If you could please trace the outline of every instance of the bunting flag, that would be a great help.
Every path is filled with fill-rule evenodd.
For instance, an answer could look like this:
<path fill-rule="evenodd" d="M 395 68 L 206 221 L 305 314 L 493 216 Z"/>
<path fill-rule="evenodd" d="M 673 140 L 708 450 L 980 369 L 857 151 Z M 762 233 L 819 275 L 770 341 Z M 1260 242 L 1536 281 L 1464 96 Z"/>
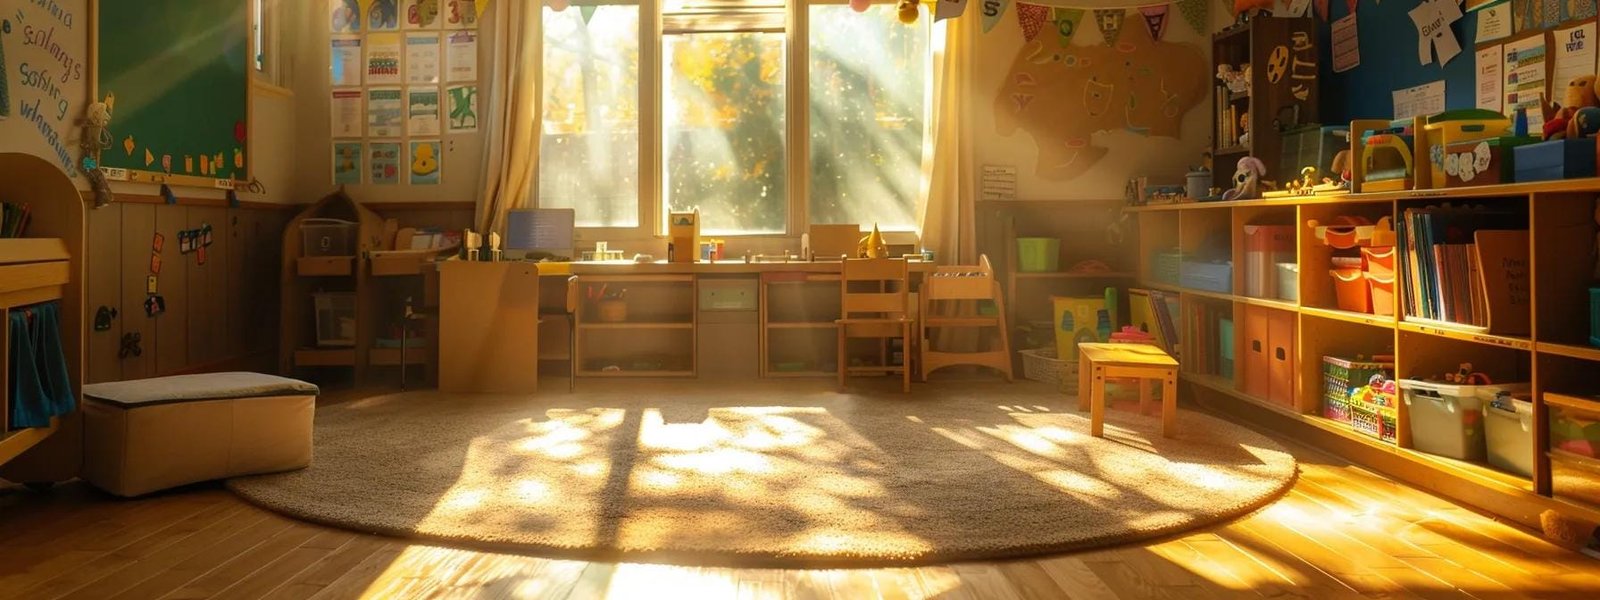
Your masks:
<path fill-rule="evenodd" d="M 476 22 L 481 23 L 483 19 L 483 15 L 490 4 L 490 0 L 475 0 L 474 7 L 476 12 L 477 20 Z"/>
<path fill-rule="evenodd" d="M 1068 47 L 1085 13 L 1083 9 L 1067 8 L 1052 8 L 1050 19 L 1058 34 L 1060 47 Z"/>
<path fill-rule="evenodd" d="M 1161 5 L 1138 7 L 1139 11 L 1143 17 L 1152 40 L 1159 43 L 1164 36 L 1170 5 L 1163 4 Z"/>
<path fill-rule="evenodd" d="M 1314 7 L 1317 14 L 1320 19 L 1327 21 L 1328 17 L 1328 0 L 1314 0 Z"/>
<path fill-rule="evenodd" d="M 1195 32 L 1203 36 L 1209 33 L 1208 23 L 1209 19 L 1208 9 L 1209 5 L 1206 0 L 1177 0 L 1177 5 L 1180 13 Z"/>
<path fill-rule="evenodd" d="M 1050 14 L 1050 9 L 1047 7 L 1022 3 L 1017 3 L 1017 9 L 1018 21 L 1023 31 L 1024 41 L 1031 41 L 1039 34 Z"/>
<path fill-rule="evenodd" d="M 1104 43 L 1109 46 L 1114 45 L 1120 35 L 1120 31 L 1125 17 L 1125 9 L 1094 9 L 1094 16 L 1096 23 L 1104 38 Z"/>
<path fill-rule="evenodd" d="M 1010 0 L 982 0 L 982 30 L 985 34 L 994 28 L 999 23 L 1010 3 Z"/>
<path fill-rule="evenodd" d="M 588 4 L 579 6 L 582 21 L 586 25 L 589 23 L 596 11 L 597 7 L 596 5 Z"/>
<path fill-rule="evenodd" d="M 964 12 L 967 5 L 967 0 L 938 0 L 935 9 L 935 22 L 951 18 L 960 17 Z"/>

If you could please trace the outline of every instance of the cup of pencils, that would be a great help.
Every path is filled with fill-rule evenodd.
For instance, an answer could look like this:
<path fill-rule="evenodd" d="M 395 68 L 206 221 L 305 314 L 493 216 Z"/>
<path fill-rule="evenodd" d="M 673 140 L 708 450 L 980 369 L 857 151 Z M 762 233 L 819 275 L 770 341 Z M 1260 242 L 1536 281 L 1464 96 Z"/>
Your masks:
<path fill-rule="evenodd" d="M 588 299 L 595 305 L 599 321 L 609 323 L 618 323 L 627 321 L 627 303 L 625 297 L 626 289 L 610 290 L 608 285 L 587 288 Z"/>

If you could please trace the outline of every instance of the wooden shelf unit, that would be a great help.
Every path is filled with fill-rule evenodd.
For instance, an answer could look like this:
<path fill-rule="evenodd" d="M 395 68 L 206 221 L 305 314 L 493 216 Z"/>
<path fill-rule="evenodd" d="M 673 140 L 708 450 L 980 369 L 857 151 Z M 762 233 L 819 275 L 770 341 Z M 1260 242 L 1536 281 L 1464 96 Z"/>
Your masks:
<path fill-rule="evenodd" d="M 1140 229 L 1139 285 L 1178 293 L 1183 307 L 1199 302 L 1233 307 L 1236 333 L 1246 306 L 1262 306 L 1293 315 L 1297 346 L 1294 402 L 1288 406 L 1243 392 L 1243 336 L 1235 333 L 1235 365 L 1231 378 L 1199 372 L 1186 360 L 1180 377 L 1200 399 L 1222 399 L 1225 410 L 1270 426 L 1295 423 L 1321 433 L 1323 445 L 1411 482 L 1537 528 L 1537 514 L 1546 507 L 1600 521 L 1600 496 L 1574 497 L 1552 492 L 1552 451 L 1548 450 L 1548 393 L 1594 394 L 1600 391 L 1600 382 L 1592 378 L 1600 350 L 1587 344 L 1588 321 L 1587 288 L 1593 284 L 1594 206 L 1600 194 L 1600 179 L 1453 189 L 1137 207 Z M 1532 330 L 1528 336 L 1485 333 L 1466 327 L 1338 310 L 1328 271 L 1328 248 L 1315 239 L 1305 221 L 1346 214 L 1399 219 L 1404 209 L 1465 200 L 1488 205 L 1526 206 L 1529 214 Z M 1383 443 L 1321 416 L 1322 356 L 1394 353 L 1397 377 L 1435 376 L 1468 361 L 1495 376 L 1497 382 L 1531 381 L 1534 403 L 1534 475 L 1529 479 L 1477 464 L 1411 450 L 1409 415 L 1403 401 L 1397 409 L 1398 443 Z M 1244 298 L 1242 224 L 1280 214 L 1289 214 L 1296 225 L 1296 257 L 1300 265 L 1298 302 Z M 1228 294 L 1153 282 L 1152 251 L 1175 246 L 1192 251 L 1221 239 L 1230 240 L 1235 285 Z M 1560 456 L 1566 478 L 1583 477 L 1570 457 Z M 1182 348 L 1215 341 L 1188 339 L 1194 330 L 1180 326 Z M 1397 312 L 1405 311 L 1406 284 L 1397 277 Z M 1600 473 L 1590 472 L 1595 489 L 1600 491 Z"/>
<path fill-rule="evenodd" d="M 1237 136 L 1226 137 L 1221 133 L 1238 127 L 1237 115 L 1229 128 L 1223 126 L 1220 108 L 1213 108 L 1213 155 L 1217 160 L 1211 185 L 1224 190 L 1231 188 L 1235 162 L 1245 155 L 1262 159 L 1272 169 L 1280 166 L 1283 146 L 1277 123 L 1291 113 L 1290 127 L 1318 122 L 1318 24 L 1311 18 L 1256 17 L 1213 34 L 1212 73 L 1223 63 L 1237 69 L 1242 65 L 1252 65 L 1249 90 L 1241 92 L 1223 91 L 1222 83 L 1213 80 L 1214 104 L 1233 108 L 1249 120 L 1249 140 L 1241 145 Z M 1269 56 L 1276 51 L 1289 51 L 1287 70 L 1274 79 L 1268 68 Z M 1298 169 L 1300 164 L 1279 172 L 1268 172 L 1267 180 L 1287 181 L 1287 169 Z M 1304 78 L 1304 68 L 1293 63 L 1304 60 L 1310 63 L 1310 78 Z"/>
<path fill-rule="evenodd" d="M 586 377 L 694 377 L 697 373 L 697 297 L 695 276 L 686 274 L 582 275 L 577 277 L 576 355 L 578 376 Z M 626 318 L 619 322 L 600 321 L 598 302 L 590 298 L 591 293 L 598 294 L 601 289 L 609 291 L 625 290 Z"/>
<path fill-rule="evenodd" d="M 379 248 L 383 239 L 383 218 L 341 192 L 335 192 L 304 209 L 287 224 L 283 233 L 279 341 L 279 371 L 286 375 L 293 375 L 297 369 L 312 367 L 350 367 L 355 382 L 364 381 L 367 369 L 371 364 L 369 348 L 380 326 L 377 316 L 380 312 L 379 297 L 369 261 L 362 259 L 368 251 Z M 317 348 L 313 294 L 318 291 L 351 292 L 356 298 L 355 340 L 352 348 Z M 301 223 L 310 218 L 337 218 L 357 223 L 356 239 L 350 241 L 357 254 L 340 256 L 305 256 L 301 230 Z"/>
<path fill-rule="evenodd" d="M 1119 201 L 1018 202 L 1006 203 L 997 208 L 998 236 L 994 241 L 1002 247 L 987 253 L 991 260 L 998 259 L 996 269 L 1003 279 L 1003 296 L 1006 306 L 1006 323 L 1012 333 L 1014 360 L 1020 360 L 1019 350 L 1027 350 L 1014 342 L 1023 338 L 1019 330 L 1030 321 L 1052 321 L 1054 317 L 1051 295 L 1102 296 L 1108 287 L 1124 292 L 1138 276 L 1131 268 L 1136 264 L 1133 225 L 1126 225 L 1123 239 L 1113 244 L 1109 232 L 1118 227 L 1117 221 L 1125 217 Z M 1051 272 L 1023 272 L 1018 270 L 1017 237 L 1036 236 L 1061 238 L 1059 270 Z M 1069 269 L 1082 260 L 1100 260 L 1110 269 L 1100 272 L 1073 272 Z M 1119 311 L 1127 315 L 1125 296 Z"/>
<path fill-rule="evenodd" d="M 834 321 L 840 317 L 839 307 L 841 278 L 838 273 L 766 273 L 761 276 L 759 300 L 760 344 L 760 376 L 765 377 L 809 377 L 834 376 L 837 372 L 837 326 Z M 781 368 L 787 365 L 795 368 Z"/>

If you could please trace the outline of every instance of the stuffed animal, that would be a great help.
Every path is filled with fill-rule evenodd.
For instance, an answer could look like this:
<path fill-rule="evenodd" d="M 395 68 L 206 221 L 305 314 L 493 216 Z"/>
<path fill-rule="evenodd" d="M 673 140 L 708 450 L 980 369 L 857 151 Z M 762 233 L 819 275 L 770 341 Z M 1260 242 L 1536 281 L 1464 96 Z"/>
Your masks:
<path fill-rule="evenodd" d="M 95 208 L 103 207 L 114 201 L 114 196 L 104 175 L 99 169 L 101 152 L 112 146 L 114 138 L 109 129 L 115 102 L 115 96 L 109 93 L 103 101 L 91 103 L 86 110 L 86 117 L 82 122 L 83 130 L 80 146 L 82 155 L 80 167 L 88 180 L 94 197 Z"/>
<path fill-rule="evenodd" d="M 1260 159 L 1250 156 L 1245 156 L 1238 161 L 1233 179 L 1235 185 L 1232 189 L 1225 191 L 1222 198 L 1224 201 L 1257 199 L 1261 197 L 1261 180 L 1266 174 L 1265 164 Z"/>
<path fill-rule="evenodd" d="M 1549 140 L 1578 137 L 1578 122 L 1574 117 L 1582 108 L 1600 106 L 1600 97 L 1597 97 L 1594 87 L 1596 78 L 1594 75 L 1582 75 L 1572 79 L 1567 86 L 1561 104 L 1555 104 L 1545 101 L 1542 107 L 1545 119 L 1543 130 L 1545 139 Z"/>
<path fill-rule="evenodd" d="M 899 0 L 897 7 L 897 18 L 903 24 L 912 24 L 916 22 L 919 16 L 918 3 L 916 0 Z"/>

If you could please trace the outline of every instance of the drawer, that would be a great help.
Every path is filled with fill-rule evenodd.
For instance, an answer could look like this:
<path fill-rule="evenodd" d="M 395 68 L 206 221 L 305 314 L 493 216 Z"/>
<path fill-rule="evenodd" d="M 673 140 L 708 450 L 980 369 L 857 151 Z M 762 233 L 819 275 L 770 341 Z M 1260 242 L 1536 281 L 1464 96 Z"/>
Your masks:
<path fill-rule="evenodd" d="M 758 280 L 754 278 L 711 278 L 703 277 L 698 279 L 698 309 L 703 312 L 724 311 L 758 311 Z"/>

